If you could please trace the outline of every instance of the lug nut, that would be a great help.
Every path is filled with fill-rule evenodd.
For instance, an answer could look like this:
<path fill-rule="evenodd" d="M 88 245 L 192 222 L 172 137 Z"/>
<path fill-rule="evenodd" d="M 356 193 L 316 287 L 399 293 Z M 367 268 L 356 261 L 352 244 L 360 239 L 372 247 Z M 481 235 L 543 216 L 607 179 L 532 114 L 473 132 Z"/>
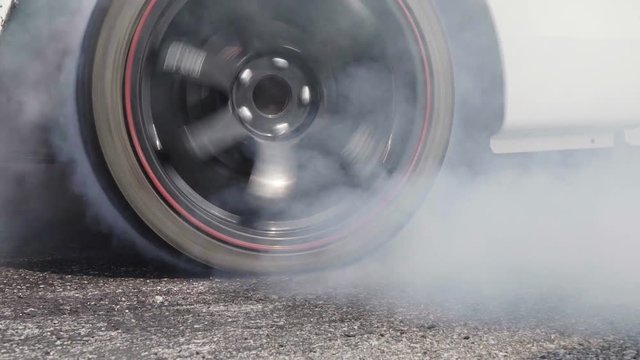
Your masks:
<path fill-rule="evenodd" d="M 308 86 L 304 86 L 301 90 L 300 95 L 300 99 L 303 105 L 309 105 L 311 100 L 311 94 L 310 89 Z"/>
<path fill-rule="evenodd" d="M 250 82 L 253 76 L 253 73 L 251 69 L 247 69 L 243 71 L 240 76 L 240 82 L 243 84 L 241 85 L 247 86 Z"/>
<path fill-rule="evenodd" d="M 253 115 L 251 111 L 246 107 L 242 107 L 238 109 L 238 114 L 241 119 L 246 122 L 249 122 L 253 120 Z"/>
<path fill-rule="evenodd" d="M 280 58 L 273 58 L 273 65 L 279 69 L 284 70 L 289 68 L 289 63 L 287 60 Z"/>

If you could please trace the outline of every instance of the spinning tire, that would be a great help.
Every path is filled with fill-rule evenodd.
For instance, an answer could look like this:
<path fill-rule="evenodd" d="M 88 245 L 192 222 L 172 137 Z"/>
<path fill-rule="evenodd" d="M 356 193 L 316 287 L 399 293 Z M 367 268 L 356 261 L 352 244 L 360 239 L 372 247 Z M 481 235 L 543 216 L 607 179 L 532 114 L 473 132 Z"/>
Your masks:
<path fill-rule="evenodd" d="M 444 159 L 452 125 L 453 85 L 447 44 L 431 1 L 405 0 L 302 2 L 298 0 L 236 1 L 100 0 L 85 39 L 78 79 L 80 122 L 88 154 L 104 188 L 133 225 L 148 230 L 149 241 L 163 241 L 189 257 L 210 266 L 231 271 L 261 273 L 309 270 L 341 265 L 360 258 L 394 236 L 421 204 Z"/>

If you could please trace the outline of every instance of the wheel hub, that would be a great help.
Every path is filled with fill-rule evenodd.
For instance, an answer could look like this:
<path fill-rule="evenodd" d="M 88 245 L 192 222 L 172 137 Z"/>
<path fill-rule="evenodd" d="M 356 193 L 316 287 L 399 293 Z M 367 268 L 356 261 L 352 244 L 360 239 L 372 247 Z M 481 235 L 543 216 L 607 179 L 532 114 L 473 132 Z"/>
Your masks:
<path fill-rule="evenodd" d="M 288 139 L 302 133 L 313 121 L 317 111 L 319 99 L 319 91 L 312 71 L 306 69 L 303 63 L 292 56 L 262 56 L 247 63 L 243 68 L 234 84 L 232 92 L 232 105 L 236 116 L 249 131 L 256 136 L 272 140 Z"/>
<path fill-rule="evenodd" d="M 288 82 L 279 76 L 268 76 L 259 80 L 254 89 L 253 94 L 253 100 L 256 107 L 261 114 L 271 117 L 278 117 L 287 108 L 291 98 L 291 88 Z"/>

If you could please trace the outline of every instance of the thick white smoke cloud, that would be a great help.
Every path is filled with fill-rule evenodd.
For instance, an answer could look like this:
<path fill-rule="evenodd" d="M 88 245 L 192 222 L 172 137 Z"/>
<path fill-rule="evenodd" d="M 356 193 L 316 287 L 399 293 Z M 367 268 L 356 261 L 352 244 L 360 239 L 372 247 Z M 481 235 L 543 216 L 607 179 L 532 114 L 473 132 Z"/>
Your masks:
<path fill-rule="evenodd" d="M 61 84 L 61 76 L 66 63 L 73 61 L 71 57 L 81 36 L 87 12 L 81 5 L 89 2 L 35 0 L 22 2 L 5 25 L 0 41 L 0 140 L 0 257 L 18 248 L 45 254 L 49 249 L 47 239 L 39 239 L 46 230 L 61 229 L 78 216 L 78 200 L 65 191 L 67 174 L 62 167 L 50 165 L 53 159 L 48 131 L 63 113 L 66 90 Z M 65 232 L 70 237 L 73 232 Z"/>
<path fill-rule="evenodd" d="M 76 71 L 84 33 L 96 0 L 91 0 L 25 0 L 18 4 L 0 39 L 0 164 L 0 258 L 22 254 L 29 256 L 52 254 L 59 250 L 68 251 L 69 245 L 85 251 L 104 246 L 102 234 L 88 231 L 87 227 L 105 230 L 114 234 L 119 248 L 124 248 L 128 245 L 137 245 L 144 254 L 165 259 L 170 264 L 173 260 L 147 243 L 129 225 L 114 207 L 100 187 L 86 155 L 79 128 L 76 107 Z"/>
<path fill-rule="evenodd" d="M 610 330 L 622 327 L 638 330 L 640 323 L 640 205 L 640 169 L 635 165 L 640 157 L 640 149 L 620 148 L 598 151 L 545 153 L 525 155 L 489 156 L 477 154 L 487 134 L 497 131 L 494 120 L 501 117 L 501 78 L 495 64 L 499 63 L 496 47 L 484 23 L 482 2 L 458 0 L 436 0 L 449 36 L 456 76 L 456 126 L 449 158 L 456 167 L 445 167 L 424 206 L 408 228 L 374 257 L 354 266 L 321 274 L 305 275 L 294 281 L 294 293 L 338 290 L 342 292 L 365 288 L 382 297 L 403 296 L 402 300 L 456 310 L 463 318 L 515 319 L 538 323 L 548 321 L 570 327 L 587 324 L 590 329 Z"/>
<path fill-rule="evenodd" d="M 301 276 L 309 284 L 325 287 L 382 289 L 381 296 L 401 294 L 415 301 L 456 308 L 464 315 L 521 316 L 530 318 L 563 317 L 569 324 L 573 318 L 613 319 L 626 325 L 637 325 L 640 312 L 640 169 L 637 165 L 640 153 L 631 149 L 609 151 L 522 156 L 476 163 L 471 167 L 484 169 L 481 176 L 445 169 L 421 211 L 400 237 L 371 259 L 349 268 Z M 31 147 L 44 139 L 31 135 L 51 123 L 51 109 L 64 108 L 65 100 L 59 90 L 64 68 L 74 66 L 75 52 L 91 5 L 90 1 L 31 0 L 22 4 L 33 9 L 20 20 L 33 16 L 28 23 L 7 29 L 13 36 L 0 38 L 1 58 L 0 105 L 3 130 L 0 134 L 0 156 L 12 159 L 13 145 Z M 460 56 L 463 41 L 452 45 L 457 65 L 458 97 L 457 120 L 479 113 L 473 109 L 490 106 L 484 97 L 492 81 L 473 81 L 464 75 L 477 72 L 481 58 Z M 62 158 L 75 161 L 75 184 L 85 193 L 99 193 L 95 179 L 87 181 L 88 164 L 72 155 L 81 145 L 56 138 Z M 7 203 L 17 185 L 26 184 L 35 179 L 21 170 L 2 177 L 9 179 L 0 183 L 0 201 Z M 37 222 L 33 215 L 39 206 L 1 207 L 0 225 L 3 230 L 17 227 L 8 225 L 18 214 Z M 449 22 L 453 38 L 474 42 L 478 34 L 464 27 L 470 18 L 461 17 Z M 456 6 L 454 1 L 439 1 L 441 10 L 453 14 Z M 23 46 L 37 35 L 44 37 L 41 46 Z M 102 201 L 106 205 L 103 214 L 113 211 L 104 197 L 93 200 L 94 206 Z M 81 9 L 59 11 L 71 3 L 82 4 Z M 1 234 L 5 240 L 16 234 Z"/>
<path fill-rule="evenodd" d="M 530 323 L 548 322 L 561 327 L 588 326 L 590 330 L 605 331 L 623 328 L 637 330 L 640 325 L 640 227 L 637 219 L 640 212 L 640 172 L 634 164 L 640 156 L 636 148 L 586 153 L 574 153 L 519 156 L 504 167 L 498 160 L 486 174 L 475 177 L 461 176 L 456 172 L 444 171 L 420 212 L 402 234 L 372 258 L 350 267 L 319 274 L 306 275 L 295 281 L 295 292 L 317 291 L 314 285 L 299 286 L 303 284 L 318 284 L 326 291 L 374 290 L 381 297 L 401 297 L 400 301 L 420 304 L 453 311 L 464 319 L 493 320 L 509 319 Z"/>

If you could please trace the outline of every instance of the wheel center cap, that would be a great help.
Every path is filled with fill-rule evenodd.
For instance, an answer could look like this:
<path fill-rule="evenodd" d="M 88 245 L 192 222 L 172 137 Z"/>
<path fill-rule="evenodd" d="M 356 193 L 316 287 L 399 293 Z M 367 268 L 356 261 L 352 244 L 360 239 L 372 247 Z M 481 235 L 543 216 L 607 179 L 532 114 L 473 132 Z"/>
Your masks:
<path fill-rule="evenodd" d="M 237 117 L 252 134 L 259 137 L 276 140 L 294 137 L 304 131 L 316 116 L 318 109 L 319 97 L 315 90 L 319 88 L 312 72 L 305 68 L 303 63 L 293 56 L 289 57 L 261 57 L 248 62 L 239 74 L 232 91 L 232 104 Z"/>
<path fill-rule="evenodd" d="M 291 87 L 287 81 L 281 77 L 276 75 L 273 75 L 262 78 L 257 82 L 253 91 L 253 102 L 259 112 L 266 116 L 272 117 L 277 116 L 283 113 L 289 104 L 292 96 L 292 91 Z"/>

